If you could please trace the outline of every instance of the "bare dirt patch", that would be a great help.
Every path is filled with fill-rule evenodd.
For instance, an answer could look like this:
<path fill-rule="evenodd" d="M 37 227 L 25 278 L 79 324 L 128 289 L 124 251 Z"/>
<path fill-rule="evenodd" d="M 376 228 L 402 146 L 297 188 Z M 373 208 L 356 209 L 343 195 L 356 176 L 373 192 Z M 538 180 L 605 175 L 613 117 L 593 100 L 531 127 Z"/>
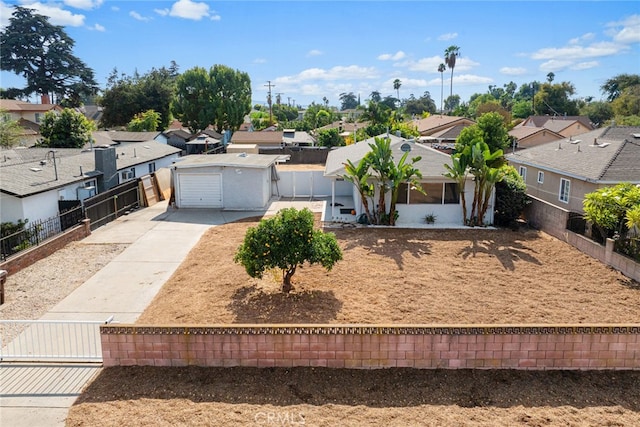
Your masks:
<path fill-rule="evenodd" d="M 295 292 L 284 296 L 272 273 L 259 280 L 252 279 L 231 259 L 248 226 L 258 224 L 255 219 L 210 229 L 137 322 L 141 324 L 301 323 L 438 323 L 640 323 L 640 286 L 564 243 L 537 231 L 463 230 L 333 229 L 344 252 L 344 259 L 329 273 L 318 267 L 304 267 L 294 275 Z M 502 370 L 425 370 L 403 369 L 361 370 L 306 368 L 169 368 L 126 367 L 105 369 L 70 409 L 67 426 L 152 426 L 268 425 L 351 426 L 621 426 L 640 425 L 640 372 L 597 371 L 557 371 L 537 372 Z"/>

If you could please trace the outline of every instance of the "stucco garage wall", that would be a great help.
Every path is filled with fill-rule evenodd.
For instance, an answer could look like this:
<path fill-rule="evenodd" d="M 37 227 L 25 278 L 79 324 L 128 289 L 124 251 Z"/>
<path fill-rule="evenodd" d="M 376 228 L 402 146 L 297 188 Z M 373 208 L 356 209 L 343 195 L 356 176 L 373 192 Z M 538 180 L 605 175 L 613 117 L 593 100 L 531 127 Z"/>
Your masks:
<path fill-rule="evenodd" d="M 261 209 L 266 207 L 271 197 L 270 190 L 270 185 L 271 179 L 270 168 L 242 168 L 224 167 L 220 169 L 222 173 L 223 197 L 223 207 L 226 209 Z"/>
<path fill-rule="evenodd" d="M 299 170 L 289 171 L 278 170 L 278 175 L 280 179 L 277 183 L 277 193 L 275 190 L 273 194 L 278 194 L 283 197 L 327 197 L 331 195 L 331 180 L 323 176 L 323 170 L 311 171 L 303 171 Z"/>
<path fill-rule="evenodd" d="M 21 199 L 16 197 L 5 194 L 0 194 L 0 222 L 15 222 L 18 220 L 23 218 L 23 212 Z"/>

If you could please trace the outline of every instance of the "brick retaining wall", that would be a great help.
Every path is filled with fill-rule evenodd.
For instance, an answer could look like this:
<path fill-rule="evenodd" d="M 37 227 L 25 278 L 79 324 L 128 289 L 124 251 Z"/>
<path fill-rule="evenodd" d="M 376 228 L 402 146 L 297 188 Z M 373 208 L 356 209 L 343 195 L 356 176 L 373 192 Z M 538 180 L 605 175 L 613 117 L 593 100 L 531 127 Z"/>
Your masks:
<path fill-rule="evenodd" d="M 0 264 L 0 269 L 7 271 L 8 275 L 11 275 L 58 251 L 71 242 L 81 240 L 91 234 L 90 225 L 90 221 L 86 219 L 79 224 L 49 239 L 38 245 L 20 252 Z"/>
<path fill-rule="evenodd" d="M 482 326 L 364 326 L 339 325 L 265 326 L 258 325 L 220 326 L 163 326 L 101 325 L 102 346 L 104 366 L 226 366 L 275 367 L 316 366 L 339 368 L 361 368 L 368 369 L 394 367 L 432 368 L 529 369 L 539 370 L 550 369 L 640 369 L 640 325 Z"/>

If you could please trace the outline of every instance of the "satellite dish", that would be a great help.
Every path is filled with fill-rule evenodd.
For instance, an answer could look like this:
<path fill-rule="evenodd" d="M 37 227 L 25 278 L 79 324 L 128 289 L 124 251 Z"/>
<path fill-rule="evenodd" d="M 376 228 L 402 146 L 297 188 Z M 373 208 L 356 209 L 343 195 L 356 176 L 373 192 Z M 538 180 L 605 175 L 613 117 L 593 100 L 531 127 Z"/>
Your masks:
<path fill-rule="evenodd" d="M 403 143 L 400 148 L 403 152 L 407 152 L 411 151 L 411 145 L 407 143 Z"/>

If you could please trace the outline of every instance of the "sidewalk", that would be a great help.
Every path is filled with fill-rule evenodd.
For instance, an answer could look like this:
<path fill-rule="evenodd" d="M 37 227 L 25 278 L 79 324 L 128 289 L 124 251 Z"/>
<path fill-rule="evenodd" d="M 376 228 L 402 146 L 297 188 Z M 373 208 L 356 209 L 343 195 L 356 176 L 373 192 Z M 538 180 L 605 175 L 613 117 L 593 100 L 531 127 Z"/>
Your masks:
<path fill-rule="evenodd" d="M 283 207 L 280 202 L 273 203 L 268 211 L 225 211 L 209 209 L 187 209 L 180 210 L 168 207 L 166 201 L 134 212 L 96 230 L 82 241 L 88 243 L 125 243 L 131 245 L 41 318 L 49 320 L 104 320 L 113 315 L 116 323 L 134 323 L 206 231 L 211 227 L 244 218 L 272 213 Z M 64 426 L 68 411 L 85 386 L 100 372 L 101 368 L 98 364 L 46 364 L 6 363 L 0 365 L 0 425 L 16 427 L 53 427 Z"/>

